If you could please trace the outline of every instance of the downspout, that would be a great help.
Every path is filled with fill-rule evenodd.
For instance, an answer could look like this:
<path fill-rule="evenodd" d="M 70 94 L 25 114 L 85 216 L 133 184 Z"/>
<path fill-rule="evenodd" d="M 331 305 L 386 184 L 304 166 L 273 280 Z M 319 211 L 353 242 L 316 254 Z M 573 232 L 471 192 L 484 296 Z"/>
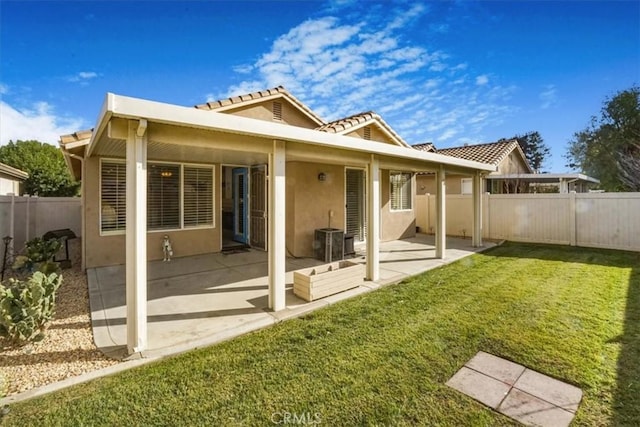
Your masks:
<path fill-rule="evenodd" d="M 85 169 L 85 158 L 79 156 L 68 152 L 66 152 L 66 155 L 77 160 L 81 162 L 81 177 L 80 181 L 81 189 L 80 187 L 81 193 L 81 267 L 82 271 L 85 271 L 86 246 L 85 219 L 85 187 L 84 183 Z"/>

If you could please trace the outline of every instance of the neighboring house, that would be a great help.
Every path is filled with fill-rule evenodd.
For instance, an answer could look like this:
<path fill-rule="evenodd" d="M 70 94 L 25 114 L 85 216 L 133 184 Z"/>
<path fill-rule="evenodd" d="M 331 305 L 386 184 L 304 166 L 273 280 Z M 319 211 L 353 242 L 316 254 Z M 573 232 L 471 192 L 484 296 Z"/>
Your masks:
<path fill-rule="evenodd" d="M 448 171 L 475 176 L 479 190 L 480 173 L 494 171 L 494 167 L 483 163 L 414 150 L 375 113 L 368 112 L 327 123 L 282 87 L 204 104 L 191 108 L 108 94 L 94 129 L 60 137 L 61 148 L 76 179 L 82 179 L 83 211 L 83 258 L 85 267 L 127 264 L 128 347 L 132 353 L 146 346 L 146 261 L 162 259 L 162 236 L 169 235 L 175 256 L 188 256 L 222 251 L 225 247 L 240 244 L 267 250 L 269 263 L 269 307 L 277 311 L 285 308 L 285 260 L 287 255 L 314 256 L 314 230 L 329 227 L 345 230 L 366 243 L 367 279 L 377 280 L 379 276 L 379 242 L 415 235 L 415 173 L 436 170 L 441 177 Z M 436 229 L 436 251 L 438 258 L 445 255 L 444 218 Z M 481 244 L 479 215 L 476 220 L 474 244 Z M 444 212 L 444 194 L 441 190 L 437 205 Z"/>
<path fill-rule="evenodd" d="M 28 173 L 0 162 L 0 195 L 7 195 L 11 194 L 18 195 L 23 195 L 24 181 L 29 177 Z"/>
<path fill-rule="evenodd" d="M 597 179 L 580 174 L 558 174 L 534 173 L 527 160 L 520 146 L 516 140 L 502 140 L 498 142 L 438 149 L 431 143 L 414 145 L 413 149 L 487 163 L 496 166 L 496 171 L 483 175 L 483 191 L 496 194 L 550 192 L 567 193 L 571 191 L 580 192 L 586 192 L 593 186 L 599 183 Z M 472 194 L 472 177 L 456 174 L 449 174 L 446 178 L 447 194 Z M 421 195 L 435 192 L 435 179 L 433 173 L 423 173 L 417 175 L 417 194 Z"/>

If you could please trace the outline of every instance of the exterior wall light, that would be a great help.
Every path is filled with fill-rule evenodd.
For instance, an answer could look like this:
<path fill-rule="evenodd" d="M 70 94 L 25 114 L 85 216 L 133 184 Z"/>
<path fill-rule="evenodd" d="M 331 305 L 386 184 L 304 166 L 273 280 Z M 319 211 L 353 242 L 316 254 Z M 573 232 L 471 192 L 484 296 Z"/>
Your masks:
<path fill-rule="evenodd" d="M 318 181 L 322 182 L 326 181 L 326 174 L 323 172 L 322 172 L 318 174 Z"/>

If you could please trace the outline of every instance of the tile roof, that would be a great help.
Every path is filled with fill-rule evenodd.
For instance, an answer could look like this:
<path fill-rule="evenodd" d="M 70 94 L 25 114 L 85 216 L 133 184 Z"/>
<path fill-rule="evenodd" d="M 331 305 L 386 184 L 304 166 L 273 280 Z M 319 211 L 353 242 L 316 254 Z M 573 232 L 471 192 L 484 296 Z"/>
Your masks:
<path fill-rule="evenodd" d="M 514 150 L 518 150 L 522 156 L 529 170 L 533 173 L 533 171 L 528 163 L 524 154 L 516 139 L 512 140 L 501 140 L 497 142 L 472 145 L 468 145 L 441 149 L 437 149 L 436 153 L 473 161 L 491 164 L 496 166 L 501 162 Z"/>
<path fill-rule="evenodd" d="M 87 130 L 83 130 L 75 132 L 71 134 L 65 135 L 60 136 L 60 145 L 64 146 L 68 144 L 85 140 L 90 139 L 93 133 L 93 129 L 89 129 Z"/>
<path fill-rule="evenodd" d="M 404 146 L 408 147 L 410 146 L 376 113 L 372 111 L 365 112 L 356 114 L 327 123 L 315 129 L 317 130 L 332 133 L 343 133 L 350 129 L 360 127 L 372 122 L 376 123 L 394 139 Z"/>
<path fill-rule="evenodd" d="M 285 97 L 293 104 L 299 108 L 312 118 L 313 120 L 322 125 L 327 123 L 319 116 L 303 103 L 286 90 L 283 86 L 278 86 L 278 87 L 237 96 L 215 101 L 211 101 L 203 104 L 194 105 L 196 109 L 209 110 L 218 110 L 222 111 L 242 105 L 247 103 L 256 102 L 264 98 L 279 97 Z"/>
<path fill-rule="evenodd" d="M 437 150 L 434 144 L 429 142 L 428 143 L 424 143 L 412 145 L 414 146 L 411 147 L 420 151 L 431 152 L 437 152 Z"/>

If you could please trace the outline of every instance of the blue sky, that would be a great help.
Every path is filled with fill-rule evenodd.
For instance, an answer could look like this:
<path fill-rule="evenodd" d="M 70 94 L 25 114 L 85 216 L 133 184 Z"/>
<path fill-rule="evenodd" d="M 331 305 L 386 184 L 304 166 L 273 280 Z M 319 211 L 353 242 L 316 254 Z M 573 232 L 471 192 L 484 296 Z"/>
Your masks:
<path fill-rule="evenodd" d="M 553 152 L 544 170 L 556 172 L 566 171 L 564 153 L 573 133 L 584 128 L 592 115 L 598 114 L 605 97 L 640 83 L 640 1 L 536 1 L 458 1 L 454 2 L 376 1 L 188 1 L 182 2 L 0 1 L 0 145 L 14 139 L 36 139 L 56 145 L 58 135 L 93 127 L 106 92 L 189 106 L 224 97 L 282 85 L 327 120 L 374 109 L 409 143 L 433 142 L 441 148 L 469 143 L 489 142 L 534 130 L 539 131 Z"/>

